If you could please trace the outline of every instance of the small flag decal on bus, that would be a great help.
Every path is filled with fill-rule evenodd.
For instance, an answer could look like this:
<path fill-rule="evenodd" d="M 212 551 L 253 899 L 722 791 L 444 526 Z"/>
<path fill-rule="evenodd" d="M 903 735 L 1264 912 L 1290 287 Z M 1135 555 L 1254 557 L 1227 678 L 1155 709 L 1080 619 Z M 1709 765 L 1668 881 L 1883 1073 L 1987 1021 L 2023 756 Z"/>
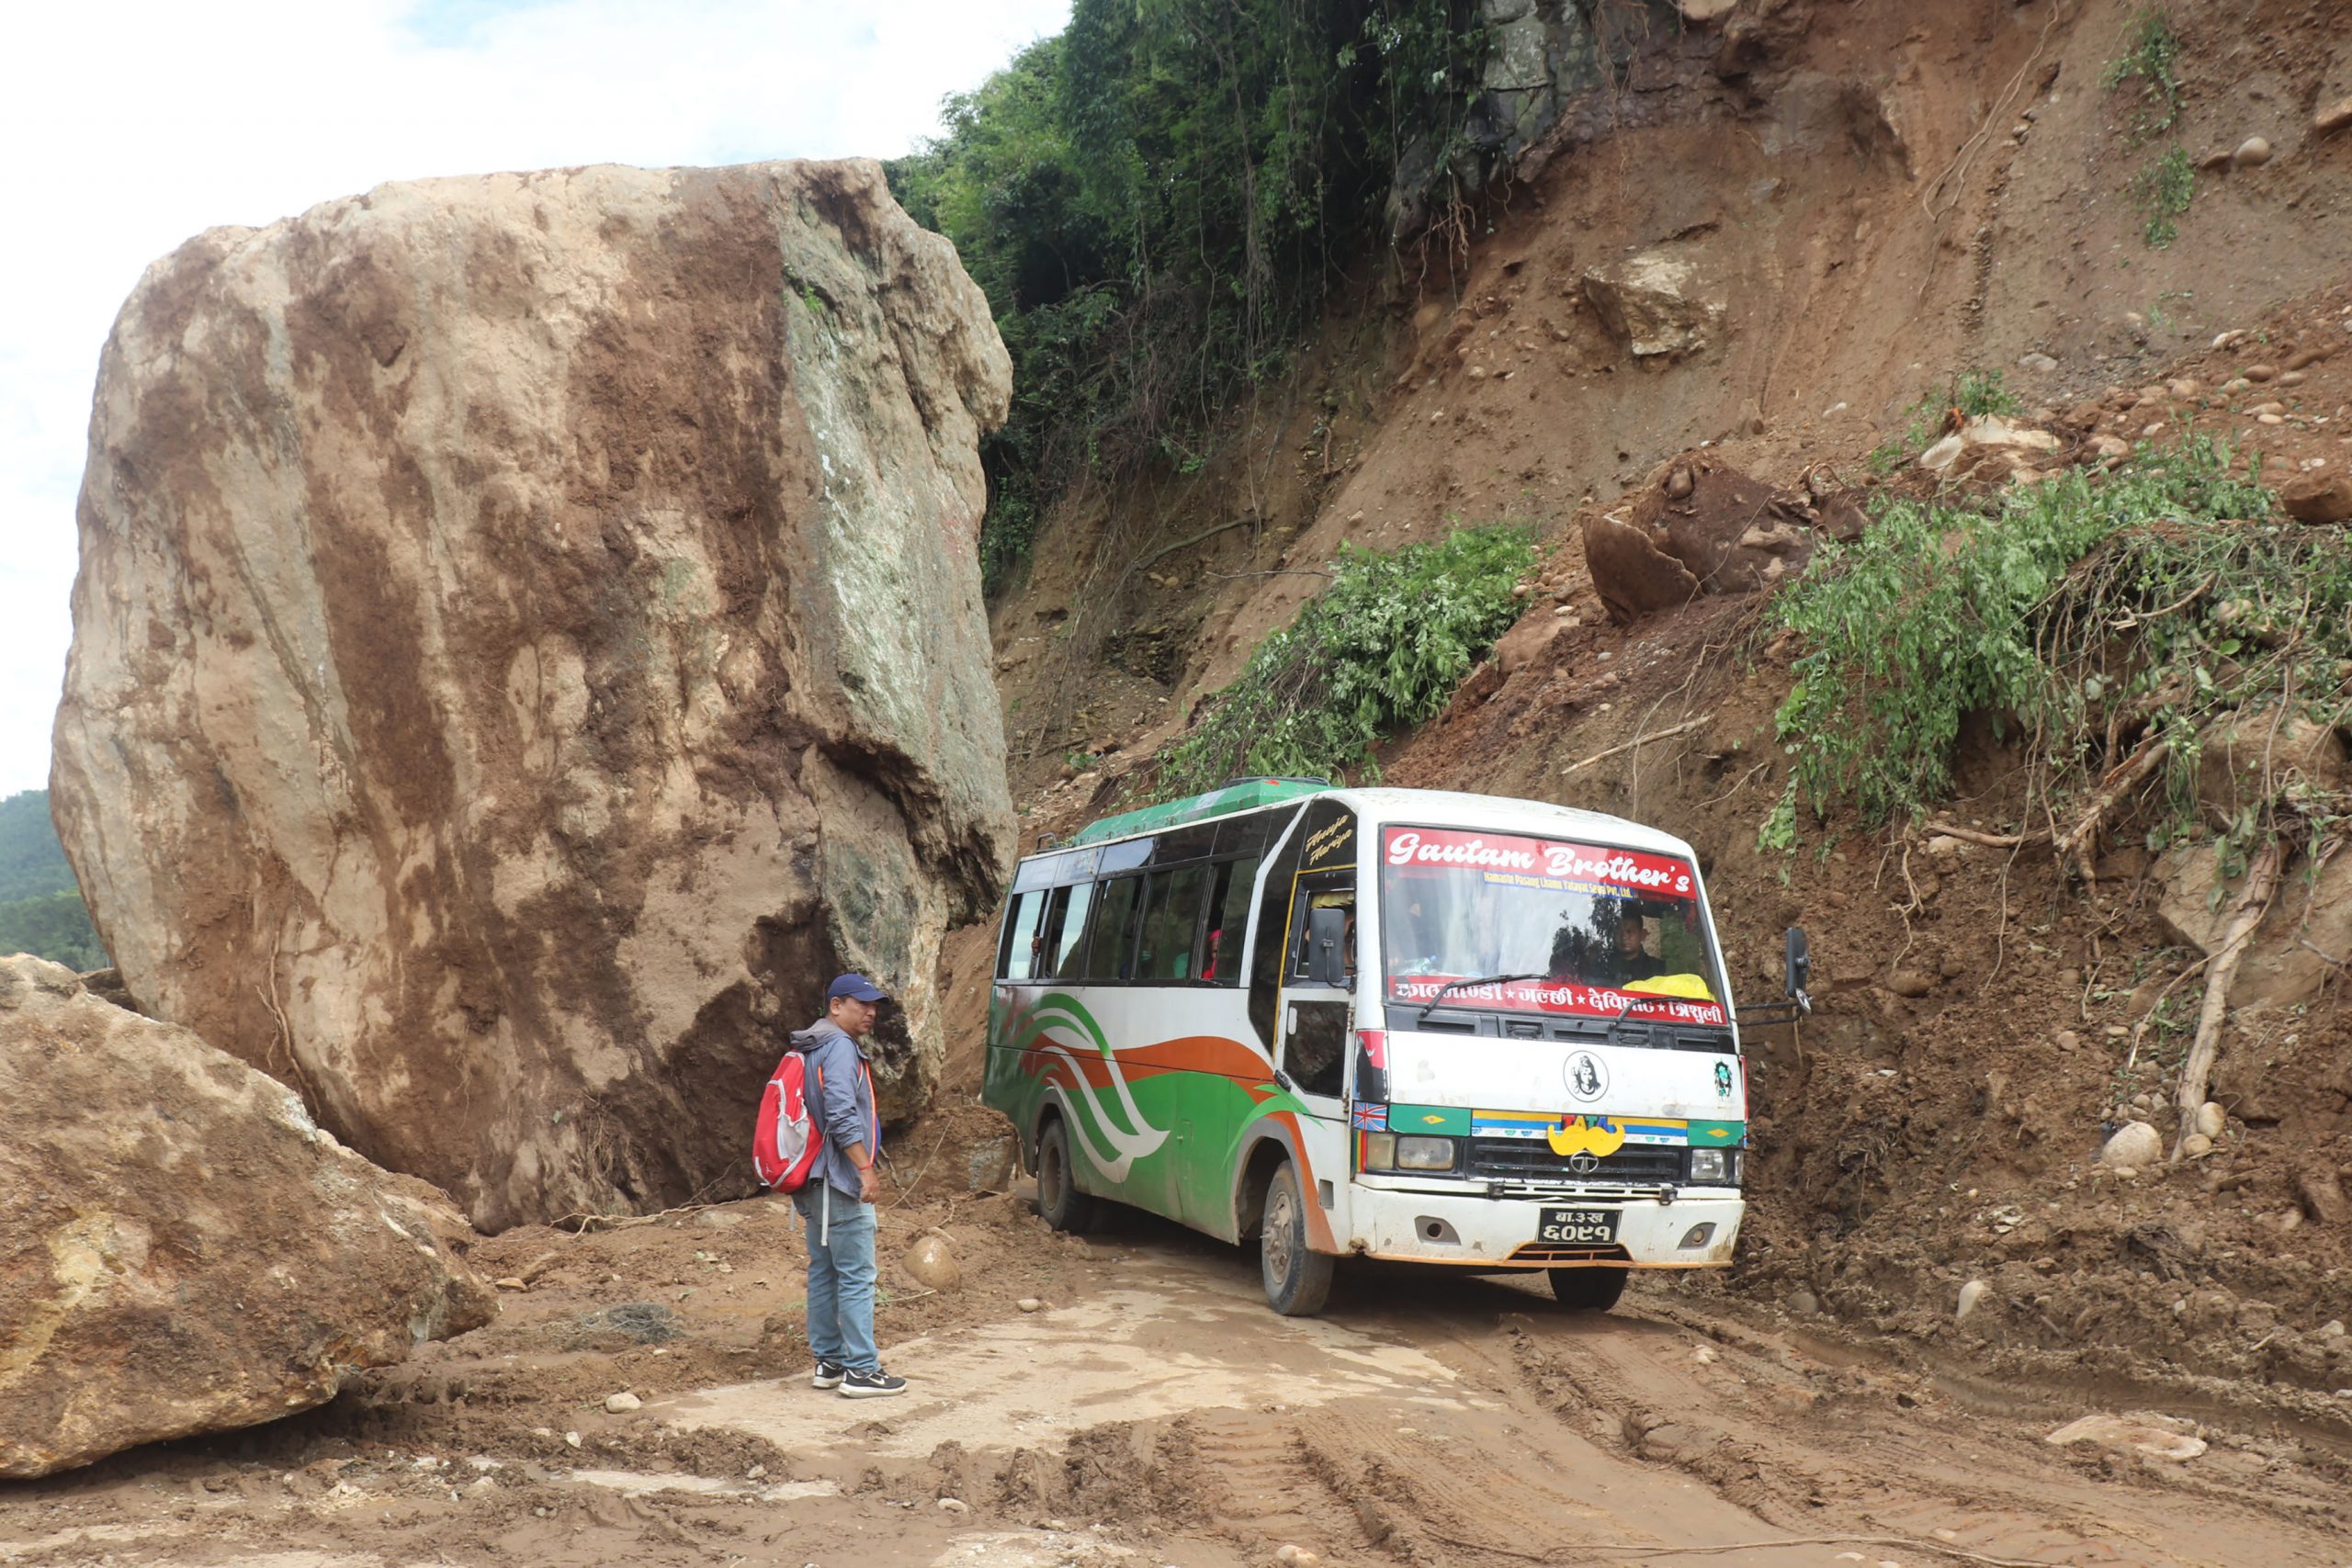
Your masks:
<path fill-rule="evenodd" d="M 1358 1131 L 1379 1132 L 1387 1131 L 1389 1108 L 1384 1104 L 1371 1104 L 1358 1103 L 1352 1107 L 1351 1124 Z"/>

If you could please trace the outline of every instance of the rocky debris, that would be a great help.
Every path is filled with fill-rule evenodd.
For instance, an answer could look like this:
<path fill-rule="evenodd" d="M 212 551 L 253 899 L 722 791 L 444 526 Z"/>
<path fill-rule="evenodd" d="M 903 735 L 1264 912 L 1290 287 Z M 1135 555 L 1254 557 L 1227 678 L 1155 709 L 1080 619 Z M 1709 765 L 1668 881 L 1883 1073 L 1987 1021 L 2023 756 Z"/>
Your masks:
<path fill-rule="evenodd" d="M 1547 660 L 1555 645 L 1578 625 L 1574 619 L 1562 616 L 1555 609 L 1525 616 L 1494 644 L 1493 656 L 1505 678 L 1532 665 Z"/>
<path fill-rule="evenodd" d="M 2092 1444 L 2115 1452 L 2167 1462 L 2186 1462 L 2205 1453 L 2207 1442 L 2195 1436 L 2195 1423 L 2154 1413 L 2133 1413 L 2125 1415 L 2090 1415 L 2049 1433 L 2043 1440 L 2052 1446 L 2064 1447 L 2083 1443 Z"/>
<path fill-rule="evenodd" d="M 2144 1122 L 2134 1121 L 2126 1123 L 2109 1137 L 2098 1156 L 2101 1163 L 2114 1168 L 2144 1168 L 2161 1162 L 2164 1151 L 2163 1139 L 2154 1127 Z"/>
<path fill-rule="evenodd" d="M 932 1233 L 917 1237 L 902 1258 L 902 1267 L 907 1274 L 923 1287 L 937 1291 L 956 1290 L 962 1283 L 960 1268 L 951 1246 L 944 1236 Z"/>
<path fill-rule="evenodd" d="M 2331 133 L 2352 124 L 2352 96 L 2346 96 L 2322 107 L 2316 113 L 2312 121 L 2312 131 L 2322 134 Z"/>
<path fill-rule="evenodd" d="M 2059 367 L 2059 362 L 2052 356 L 2038 352 L 2029 352 L 2019 357 L 2017 363 L 2018 367 L 2030 373 L 2046 374 L 2054 372 Z"/>
<path fill-rule="evenodd" d="M 1582 531 L 1588 568 L 1596 592 L 1614 620 L 1630 622 L 1657 611 L 1679 607 L 1700 594 L 1699 581 L 1681 562 L 1659 548 L 1648 534 L 1611 515 L 1591 512 L 1583 520 Z"/>
<path fill-rule="evenodd" d="M 2290 1007 L 2315 997 L 2334 968 L 2324 954 L 2342 955 L 2352 949 L 2352 870 L 2336 855 L 2321 863 L 2309 885 L 2308 896 L 2278 898 L 2258 926 L 2231 984 L 2231 1006 Z M 2219 948 L 2237 883 L 2216 891 L 2222 867 L 2211 844 L 2181 844 L 2166 851 L 2151 872 L 2160 886 L 2154 914 L 2169 938 L 2209 954 Z"/>
<path fill-rule="evenodd" d="M 626 1414 L 635 1412 L 642 1408 L 642 1400 L 632 1392 L 622 1391 L 607 1395 L 604 1402 L 604 1408 L 610 1414 Z"/>
<path fill-rule="evenodd" d="M 481 1226 L 653 1207 L 746 1185 L 741 1128 L 788 1026 L 818 1012 L 831 974 L 864 969 L 895 990 L 878 1034 L 876 1077 L 888 1119 L 925 1103 L 944 1050 L 935 962 L 945 928 L 993 903 L 1013 831 L 974 542 L 986 494 L 976 443 L 1008 410 L 1010 365 L 983 299 L 946 243 L 906 218 L 871 162 L 664 171 L 605 167 L 390 185 L 261 229 L 214 229 L 147 270 L 102 355 L 82 506 L 74 643 L 56 727 L 52 802 L 92 916 L 139 1002 L 296 1084 L 324 1123 L 372 1158 L 449 1188 Z"/>
<path fill-rule="evenodd" d="M 2298 475 L 2284 483 L 2278 492 L 2282 506 L 2289 515 L 2301 522 L 2316 525 L 2330 525 L 2352 522 L 2352 476 L 2341 470 L 2317 470 Z"/>
<path fill-rule="evenodd" d="M 1965 478 L 1989 483 L 2027 468 L 2038 455 L 2053 455 L 2061 448 L 2059 439 L 2051 433 L 1991 414 L 1969 419 L 1927 448 L 1917 461 L 1920 468 L 1955 479 Z"/>
<path fill-rule="evenodd" d="M 2338 1177 L 2333 1169 L 2314 1165 L 2301 1170 L 2296 1178 L 2296 1193 L 2310 1219 L 2322 1224 L 2339 1225 L 2352 1220 L 2352 1201 L 2348 1201 Z"/>
<path fill-rule="evenodd" d="M 1646 533 L 1660 550 L 1679 561 L 1705 593 L 1744 592 L 1768 586 L 1810 564 L 1815 547 L 1809 525 L 1816 514 L 1811 505 L 1715 459 L 1694 452 L 1668 461 L 1651 474 L 1628 515 L 1631 525 Z"/>
<path fill-rule="evenodd" d="M 1697 262 L 1662 249 L 1641 252 L 1618 263 L 1588 270 L 1582 276 L 1583 290 L 1604 325 L 1637 357 L 1694 355 L 1713 344 L 1727 312 L 1724 300 L 1706 294 Z"/>
<path fill-rule="evenodd" d="M 2268 162 L 2273 154 L 2272 146 L 2267 139 L 2259 135 L 2246 137 L 2230 155 L 2229 161 L 2233 167 L 2240 168 L 2256 167 Z"/>
<path fill-rule="evenodd" d="M 1993 1288 L 1987 1281 L 1980 1279 L 1972 1279 L 1963 1284 L 1959 1293 L 1955 1312 L 1955 1321 L 1964 1321 L 1978 1308 Z"/>
<path fill-rule="evenodd" d="M 2199 739 L 2200 761 L 2198 778 L 2199 804 L 2225 818 L 2297 781 L 2326 792 L 2352 785 L 2352 752 L 2333 726 L 2275 709 L 2236 710 L 2209 725 Z"/>
<path fill-rule="evenodd" d="M 378 1169 L 317 1127 L 293 1093 L 180 1028 L 118 1009 L 88 992 L 71 970 L 23 955 L 0 960 L 0 1100 L 8 1118 L 0 1160 L 0 1477 L 43 1476 L 141 1443 L 244 1427 L 326 1402 L 353 1370 L 399 1363 L 417 1343 L 460 1334 L 490 1321 L 495 1299 L 461 1257 L 472 1235 L 445 1197 L 421 1182 Z"/>

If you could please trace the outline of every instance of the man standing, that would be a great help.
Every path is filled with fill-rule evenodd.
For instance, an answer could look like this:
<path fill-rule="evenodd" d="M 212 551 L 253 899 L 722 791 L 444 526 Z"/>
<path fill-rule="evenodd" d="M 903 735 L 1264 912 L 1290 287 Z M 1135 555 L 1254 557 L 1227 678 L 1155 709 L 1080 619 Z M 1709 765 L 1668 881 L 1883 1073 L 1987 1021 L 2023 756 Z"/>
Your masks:
<path fill-rule="evenodd" d="M 860 1043 L 873 1028 L 887 994 L 861 974 L 835 977 L 829 987 L 827 1016 L 793 1036 L 793 1047 L 805 1052 L 811 1111 L 824 1143 L 807 1185 L 793 1197 L 808 1230 L 807 1329 L 815 1363 L 812 1385 L 854 1398 L 893 1395 L 905 1392 L 907 1382 L 881 1369 L 874 1332 L 878 1128 L 866 1058 Z"/>

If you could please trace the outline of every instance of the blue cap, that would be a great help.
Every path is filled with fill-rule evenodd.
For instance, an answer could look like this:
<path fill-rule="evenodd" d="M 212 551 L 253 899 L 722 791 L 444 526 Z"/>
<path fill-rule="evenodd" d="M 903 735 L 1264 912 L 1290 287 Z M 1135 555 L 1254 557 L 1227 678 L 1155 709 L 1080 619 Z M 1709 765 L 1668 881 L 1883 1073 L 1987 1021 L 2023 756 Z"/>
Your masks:
<path fill-rule="evenodd" d="M 828 991 L 828 1000 L 846 998 L 865 1002 L 876 1003 L 888 999 L 887 994 L 863 975 L 853 973 L 839 976 L 831 982 Z"/>

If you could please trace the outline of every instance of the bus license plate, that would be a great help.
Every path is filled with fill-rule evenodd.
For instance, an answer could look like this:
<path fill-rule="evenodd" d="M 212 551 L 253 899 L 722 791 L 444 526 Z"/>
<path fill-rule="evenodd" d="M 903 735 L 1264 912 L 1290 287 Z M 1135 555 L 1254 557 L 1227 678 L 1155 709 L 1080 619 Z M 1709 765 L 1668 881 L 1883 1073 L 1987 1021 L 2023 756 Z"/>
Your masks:
<path fill-rule="evenodd" d="M 1605 1245 L 1616 1241 L 1621 1211 L 1613 1209 L 1544 1208 L 1540 1211 L 1537 1240 L 1547 1243 L 1578 1245 Z"/>

